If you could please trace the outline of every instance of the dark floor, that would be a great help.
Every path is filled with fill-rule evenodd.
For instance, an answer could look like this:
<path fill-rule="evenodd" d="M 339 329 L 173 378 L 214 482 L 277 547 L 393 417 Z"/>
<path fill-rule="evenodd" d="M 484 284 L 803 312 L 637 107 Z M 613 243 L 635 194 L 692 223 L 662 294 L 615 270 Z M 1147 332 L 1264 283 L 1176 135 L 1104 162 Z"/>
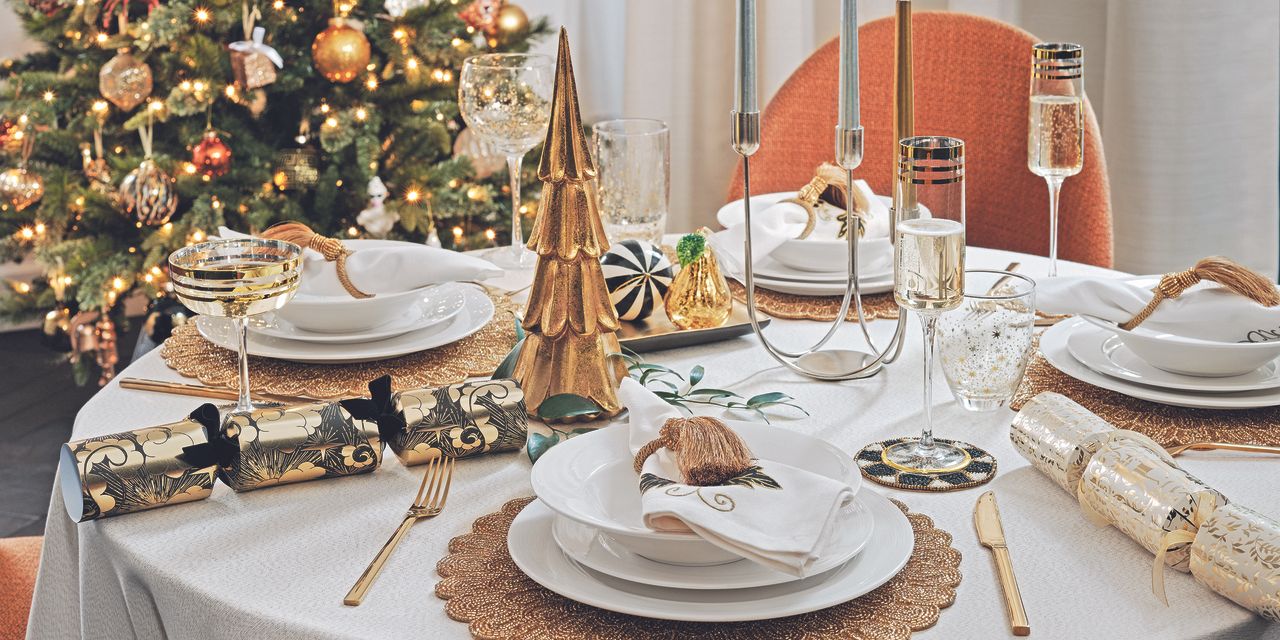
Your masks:
<path fill-rule="evenodd" d="M 65 354 L 42 345 L 39 330 L 0 333 L 0 537 L 39 535 L 43 533 L 57 462 L 59 446 L 68 439 L 78 409 L 97 391 L 96 376 L 84 387 L 76 387 Z M 127 364 L 137 337 L 137 321 L 132 331 L 121 331 L 118 342 L 121 353 L 119 369 Z"/>

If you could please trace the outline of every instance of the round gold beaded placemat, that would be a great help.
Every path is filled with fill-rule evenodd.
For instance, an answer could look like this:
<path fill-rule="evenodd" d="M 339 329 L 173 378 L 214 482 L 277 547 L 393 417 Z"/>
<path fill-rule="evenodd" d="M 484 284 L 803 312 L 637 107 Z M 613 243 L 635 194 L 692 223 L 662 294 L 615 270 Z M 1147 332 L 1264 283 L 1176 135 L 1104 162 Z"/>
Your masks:
<path fill-rule="evenodd" d="M 1062 372 L 1036 352 L 1028 367 L 1022 383 L 1010 406 L 1017 411 L 1028 401 L 1041 392 L 1052 391 L 1068 397 L 1117 428 L 1132 430 L 1148 436 L 1164 447 L 1208 441 L 1266 445 L 1280 445 L 1280 406 L 1238 410 L 1203 409 L 1179 407 L 1142 400 L 1095 386 L 1076 379 Z"/>
<path fill-rule="evenodd" d="M 934 526 L 930 517 L 909 511 L 901 502 L 893 501 L 907 515 L 915 536 L 915 549 L 903 570 L 883 586 L 859 598 L 824 610 L 785 618 L 737 623 L 693 623 L 658 620 L 614 613 L 572 601 L 543 588 L 519 570 L 510 557 L 506 543 L 508 530 L 514 518 L 534 498 L 520 498 L 506 503 L 499 511 L 477 518 L 471 532 L 450 540 L 448 553 L 436 566 L 443 579 L 436 585 L 436 595 L 446 601 L 446 611 L 451 619 L 468 624 L 473 637 L 489 640 L 521 640 L 532 637 L 547 640 L 704 638 L 714 640 L 771 639 L 817 640 L 827 638 L 881 640 L 904 640 L 936 623 L 941 609 L 952 605 L 961 576 L 958 568 L 962 554 L 951 545 L 951 534 Z"/>
<path fill-rule="evenodd" d="M 394 391 L 459 383 L 469 377 L 490 375 L 516 343 L 514 316 L 516 305 L 506 296 L 490 293 L 495 309 L 493 317 L 487 325 L 471 336 L 444 346 L 395 358 L 370 362 L 332 365 L 299 363 L 263 357 L 250 356 L 250 381 L 252 392 L 320 399 L 332 399 L 366 395 L 368 382 L 385 374 L 391 374 Z M 237 353 L 217 346 L 200 336 L 193 322 L 176 328 L 163 345 L 161 355 L 168 366 L 184 376 L 195 378 L 207 385 L 234 389 L 238 386 Z"/>
<path fill-rule="evenodd" d="M 843 296 L 804 296 L 778 292 L 757 286 L 756 293 L 756 302 L 759 309 L 776 318 L 824 321 L 830 321 L 836 319 Z M 898 317 L 899 309 L 891 293 L 862 295 L 864 314 L 867 320 L 884 319 L 894 319 Z M 735 301 L 745 305 L 746 294 L 745 287 L 737 281 L 730 280 L 729 285 Z M 857 322 L 856 310 L 851 302 L 850 308 L 845 319 Z"/>

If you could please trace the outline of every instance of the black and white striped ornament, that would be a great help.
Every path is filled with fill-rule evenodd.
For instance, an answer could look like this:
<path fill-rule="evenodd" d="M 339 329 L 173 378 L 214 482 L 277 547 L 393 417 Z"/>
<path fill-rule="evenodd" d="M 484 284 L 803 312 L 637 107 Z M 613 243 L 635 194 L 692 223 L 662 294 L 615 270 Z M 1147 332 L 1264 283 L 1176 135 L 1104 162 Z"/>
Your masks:
<path fill-rule="evenodd" d="M 648 317 L 661 302 L 674 276 L 674 270 L 672 264 L 660 247 L 648 242 L 632 239 L 615 243 L 601 259 L 603 273 L 611 301 L 621 320 L 628 321 L 642 320 Z"/>

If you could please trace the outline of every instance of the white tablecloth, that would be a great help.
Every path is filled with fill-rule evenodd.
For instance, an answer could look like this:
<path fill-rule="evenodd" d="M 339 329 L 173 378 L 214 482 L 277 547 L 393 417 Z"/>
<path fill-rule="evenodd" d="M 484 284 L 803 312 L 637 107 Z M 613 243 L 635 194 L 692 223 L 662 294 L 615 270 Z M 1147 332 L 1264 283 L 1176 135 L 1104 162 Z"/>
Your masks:
<path fill-rule="evenodd" d="M 515 497 L 531 495 L 528 457 L 519 452 L 471 459 L 460 465 L 444 515 L 416 526 L 396 552 L 360 608 L 342 606 L 341 599 L 398 523 L 418 484 L 422 469 L 405 469 L 391 454 L 376 473 L 237 494 L 219 483 L 209 500 L 78 525 L 70 522 L 57 495 L 52 499 L 29 633 L 30 638 L 448 638 L 467 638 L 466 626 L 448 619 L 433 590 L 438 578 L 434 570 L 450 538 L 468 531 L 473 520 Z M 935 379 L 937 435 L 963 438 L 995 453 L 1000 472 L 988 487 L 997 493 L 1013 559 L 1036 638 L 1280 638 L 1280 630 L 1198 585 L 1186 574 L 1166 571 L 1170 608 L 1163 607 L 1150 592 L 1151 556 L 1116 530 L 1089 525 L 1072 498 L 1028 465 L 1009 444 L 1010 411 L 970 415 L 957 408 L 940 374 Z M 851 452 L 865 443 L 919 432 L 921 363 L 919 332 L 913 328 L 902 360 L 868 381 L 818 383 L 777 368 L 752 337 L 649 355 L 650 360 L 678 368 L 706 365 L 708 385 L 748 393 L 784 390 L 814 414 L 808 419 L 774 418 L 776 426 L 820 436 Z M 885 491 L 949 530 L 963 556 L 963 578 L 953 607 L 943 610 L 938 625 L 917 635 L 922 639 L 993 638 L 1008 636 L 1007 622 L 988 552 L 977 545 L 971 510 L 982 489 L 939 494 L 898 493 L 867 482 L 868 490 Z M 199 399 L 125 390 L 112 382 L 81 409 L 72 436 L 81 438 L 172 421 L 201 404 Z M 1280 492 L 1275 491 L 1275 460 L 1243 455 L 1194 453 L 1183 459 L 1184 466 L 1237 502 L 1280 517 Z M 999 267 L 1018 259 L 1025 274 L 1044 274 L 1044 258 L 971 248 L 970 266 Z M 766 331 L 786 346 L 808 345 L 827 325 L 813 322 L 778 321 Z M 180 380 L 154 351 L 125 369 L 121 376 Z M 892 330 L 892 322 L 875 322 L 872 331 L 881 342 Z M 1096 268 L 1063 263 L 1064 274 L 1102 272 Z M 843 339 L 854 341 L 856 328 L 846 327 Z"/>

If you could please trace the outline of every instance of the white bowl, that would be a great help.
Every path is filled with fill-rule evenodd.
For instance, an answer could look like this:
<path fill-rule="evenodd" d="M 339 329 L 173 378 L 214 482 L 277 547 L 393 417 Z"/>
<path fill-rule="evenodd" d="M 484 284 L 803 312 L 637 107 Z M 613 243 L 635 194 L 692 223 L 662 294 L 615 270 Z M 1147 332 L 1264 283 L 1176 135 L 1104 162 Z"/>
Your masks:
<path fill-rule="evenodd" d="M 737 561 L 742 557 L 716 547 L 693 533 L 659 532 L 645 526 L 641 515 L 640 494 L 627 443 L 627 429 L 623 427 L 605 427 L 560 443 L 541 456 L 532 469 L 531 482 L 536 495 L 552 510 L 569 519 L 595 528 L 630 551 L 652 560 L 676 565 L 707 566 Z M 767 452 L 769 459 L 799 467 L 848 483 L 857 491 L 862 479 L 850 456 L 822 440 L 777 427 L 735 421 L 732 426 L 754 452 Z"/>
<path fill-rule="evenodd" d="M 298 294 L 285 306 L 275 313 L 297 328 L 317 333 L 336 334 L 363 331 L 385 324 L 408 312 L 413 305 L 430 299 L 432 289 L 440 285 L 432 284 L 417 289 L 396 293 L 381 293 L 369 298 L 358 299 L 350 296 L 319 296 Z"/>
<path fill-rule="evenodd" d="M 848 257 L 848 245 L 845 239 L 816 237 L 812 235 L 806 239 L 787 239 L 769 255 L 780 263 L 800 271 L 819 272 L 845 271 Z M 893 269 L 893 247 L 888 238 L 861 238 L 858 245 L 860 273 L 877 273 Z M 722 226 L 727 227 L 742 223 L 745 218 L 741 199 L 726 203 L 717 213 L 717 220 Z M 757 214 L 781 200 L 797 196 L 795 192 L 780 192 L 751 196 L 753 214 Z M 876 196 L 891 207 L 893 198 L 885 196 Z M 921 205 L 923 215 L 928 215 L 928 211 Z"/>
<path fill-rule="evenodd" d="M 1202 377 L 1224 377 L 1241 375 L 1254 371 L 1280 356 L 1280 341 L 1257 343 L 1234 343 L 1211 341 L 1185 337 L 1138 327 L 1131 330 L 1122 329 L 1112 322 L 1089 316 L 1081 316 L 1086 322 L 1114 333 L 1131 352 L 1154 367 L 1177 374 Z"/>

